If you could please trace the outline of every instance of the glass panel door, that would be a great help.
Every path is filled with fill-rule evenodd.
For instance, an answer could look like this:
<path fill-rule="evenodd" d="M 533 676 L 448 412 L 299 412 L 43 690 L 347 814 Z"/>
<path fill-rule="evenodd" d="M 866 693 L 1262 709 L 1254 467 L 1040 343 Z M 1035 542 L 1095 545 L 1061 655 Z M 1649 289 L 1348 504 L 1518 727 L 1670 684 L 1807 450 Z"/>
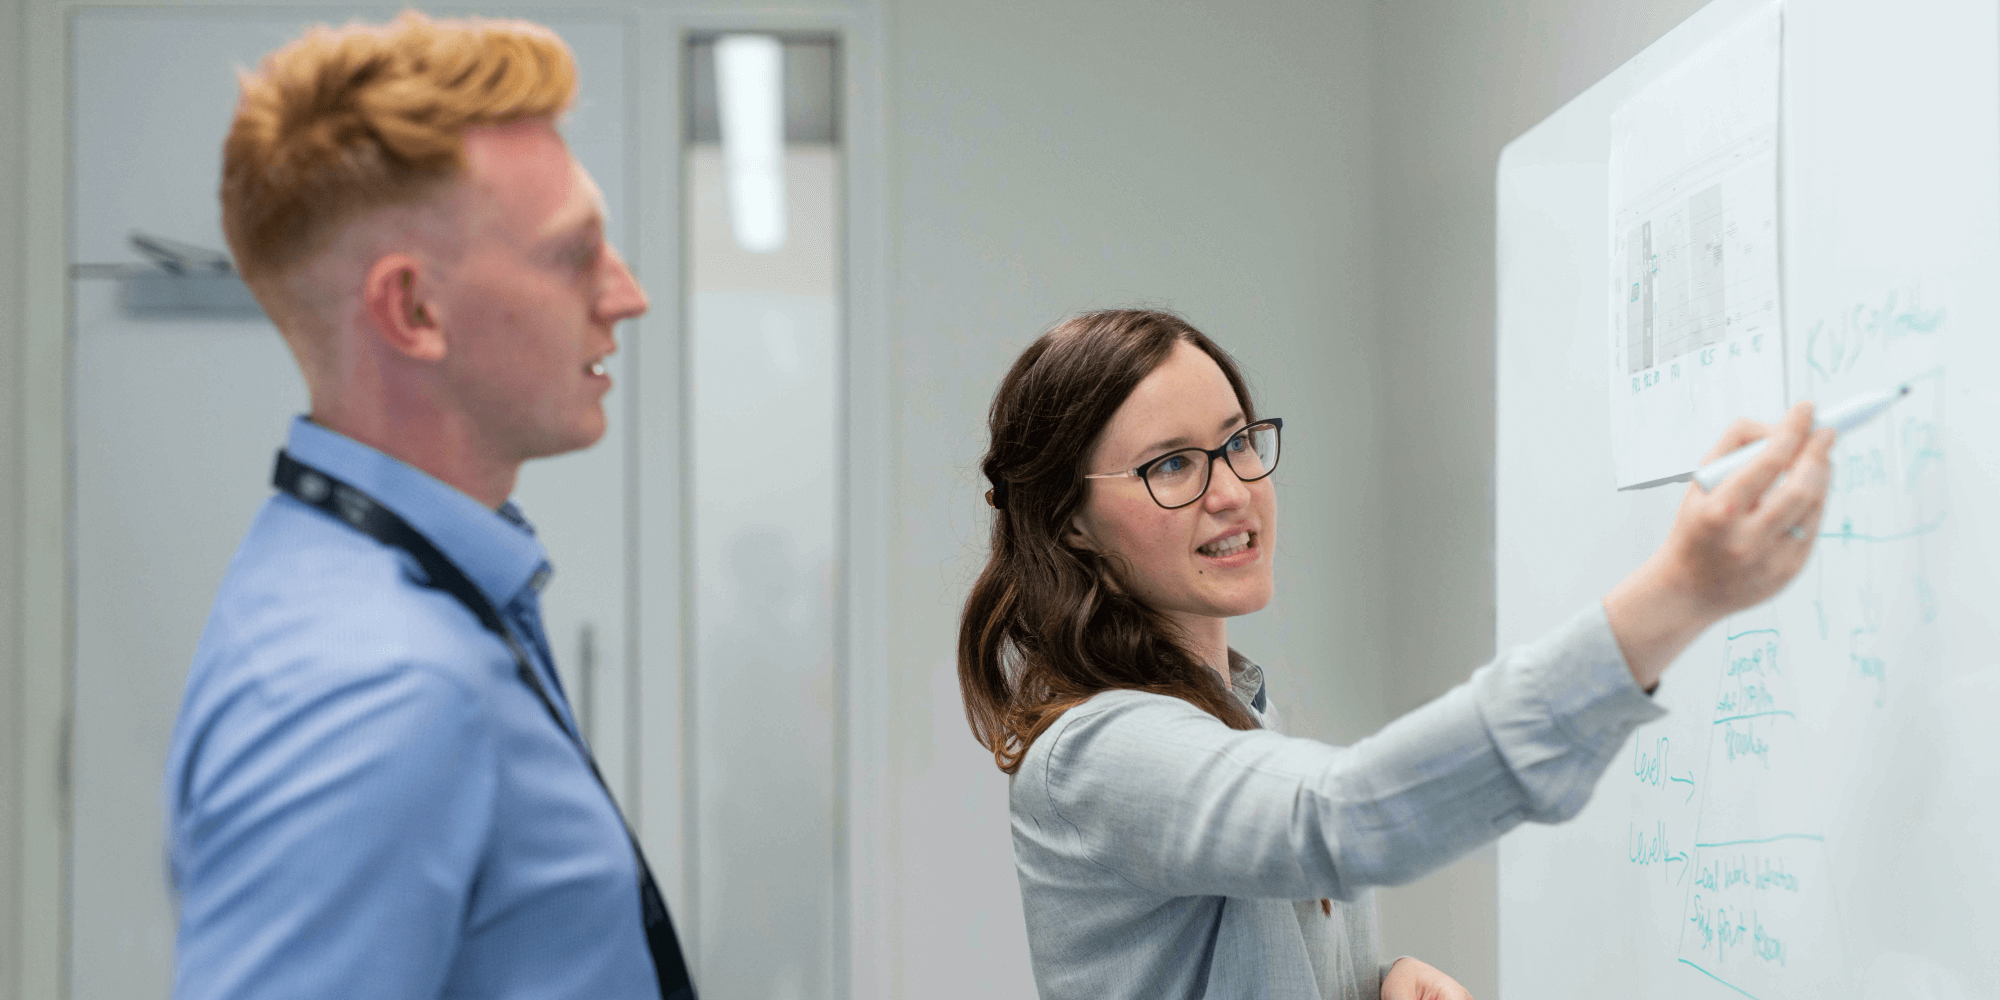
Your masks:
<path fill-rule="evenodd" d="M 687 178 L 690 566 L 695 641 L 691 707 L 695 815 L 691 874 L 697 977 L 703 997 L 789 1000 L 835 996 L 837 756 L 836 537 L 846 477 L 842 469 L 840 144 L 834 108 L 836 46 L 830 38 L 724 35 L 692 38 L 687 48 Z"/>

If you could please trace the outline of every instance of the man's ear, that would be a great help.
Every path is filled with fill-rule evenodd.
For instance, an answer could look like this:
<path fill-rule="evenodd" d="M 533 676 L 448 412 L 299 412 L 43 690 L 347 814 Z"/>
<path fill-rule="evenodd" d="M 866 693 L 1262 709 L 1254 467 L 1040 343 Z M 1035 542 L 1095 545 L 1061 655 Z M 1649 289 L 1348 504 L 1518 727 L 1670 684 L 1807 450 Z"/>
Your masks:
<path fill-rule="evenodd" d="M 439 307 L 432 301 L 427 301 L 428 286 L 421 263 L 409 254 L 391 253 L 377 260 L 368 271 L 363 288 L 364 302 L 371 324 L 385 343 L 398 352 L 416 361 L 435 362 L 445 358 L 447 347 Z"/>

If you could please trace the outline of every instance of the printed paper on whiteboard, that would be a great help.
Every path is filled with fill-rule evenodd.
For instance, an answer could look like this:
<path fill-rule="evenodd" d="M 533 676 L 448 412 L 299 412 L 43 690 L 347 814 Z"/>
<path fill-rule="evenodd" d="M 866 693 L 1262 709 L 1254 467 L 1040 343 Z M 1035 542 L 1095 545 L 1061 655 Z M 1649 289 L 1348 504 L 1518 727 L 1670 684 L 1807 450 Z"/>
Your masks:
<path fill-rule="evenodd" d="M 1687 474 L 1735 418 L 1776 419 L 1785 406 L 1780 294 L 1777 151 L 1781 28 L 1778 4 L 1751 15 L 1637 94 L 1613 115 L 1611 156 L 1612 270 L 1611 430 L 1618 488 L 1642 485 Z"/>

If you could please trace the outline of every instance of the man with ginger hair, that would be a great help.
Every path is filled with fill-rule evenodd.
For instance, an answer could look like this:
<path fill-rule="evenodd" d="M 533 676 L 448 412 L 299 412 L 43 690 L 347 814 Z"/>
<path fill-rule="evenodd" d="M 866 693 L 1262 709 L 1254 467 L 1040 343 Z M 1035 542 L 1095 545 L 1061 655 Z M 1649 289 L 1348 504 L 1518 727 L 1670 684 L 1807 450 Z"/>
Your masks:
<path fill-rule="evenodd" d="M 664 904 L 584 746 L 554 669 L 537 602 L 551 569 L 527 522 L 508 500 L 523 462 L 588 446 L 602 435 L 614 325 L 646 311 L 646 296 L 605 236 L 602 198 L 554 127 L 576 88 L 571 53 L 550 31 L 517 21 L 438 21 L 408 13 L 390 26 L 313 30 L 249 72 L 223 154 L 222 221 L 241 272 L 292 350 L 310 391 L 311 413 L 293 422 L 274 480 L 281 491 L 259 513 L 225 578 L 190 672 L 166 772 L 171 871 L 178 906 L 177 997 L 694 997 Z"/>

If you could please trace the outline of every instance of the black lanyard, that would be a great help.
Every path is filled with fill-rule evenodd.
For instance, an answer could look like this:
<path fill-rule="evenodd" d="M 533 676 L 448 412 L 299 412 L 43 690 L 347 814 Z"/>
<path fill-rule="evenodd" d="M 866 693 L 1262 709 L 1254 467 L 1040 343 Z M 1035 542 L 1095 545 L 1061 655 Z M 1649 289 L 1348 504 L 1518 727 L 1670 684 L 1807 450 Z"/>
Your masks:
<path fill-rule="evenodd" d="M 611 796 L 588 748 L 573 736 L 521 645 L 487 597 L 429 539 L 364 492 L 328 474 L 300 462 L 281 449 L 272 478 L 274 487 L 387 545 L 400 549 L 414 557 L 428 578 L 427 585 L 452 595 L 507 646 L 517 665 L 517 671 L 564 734 L 577 747 L 606 796 Z M 695 1000 L 695 993 L 672 922 L 639 843 L 625 827 L 638 866 L 641 913 L 662 1000 Z"/>

